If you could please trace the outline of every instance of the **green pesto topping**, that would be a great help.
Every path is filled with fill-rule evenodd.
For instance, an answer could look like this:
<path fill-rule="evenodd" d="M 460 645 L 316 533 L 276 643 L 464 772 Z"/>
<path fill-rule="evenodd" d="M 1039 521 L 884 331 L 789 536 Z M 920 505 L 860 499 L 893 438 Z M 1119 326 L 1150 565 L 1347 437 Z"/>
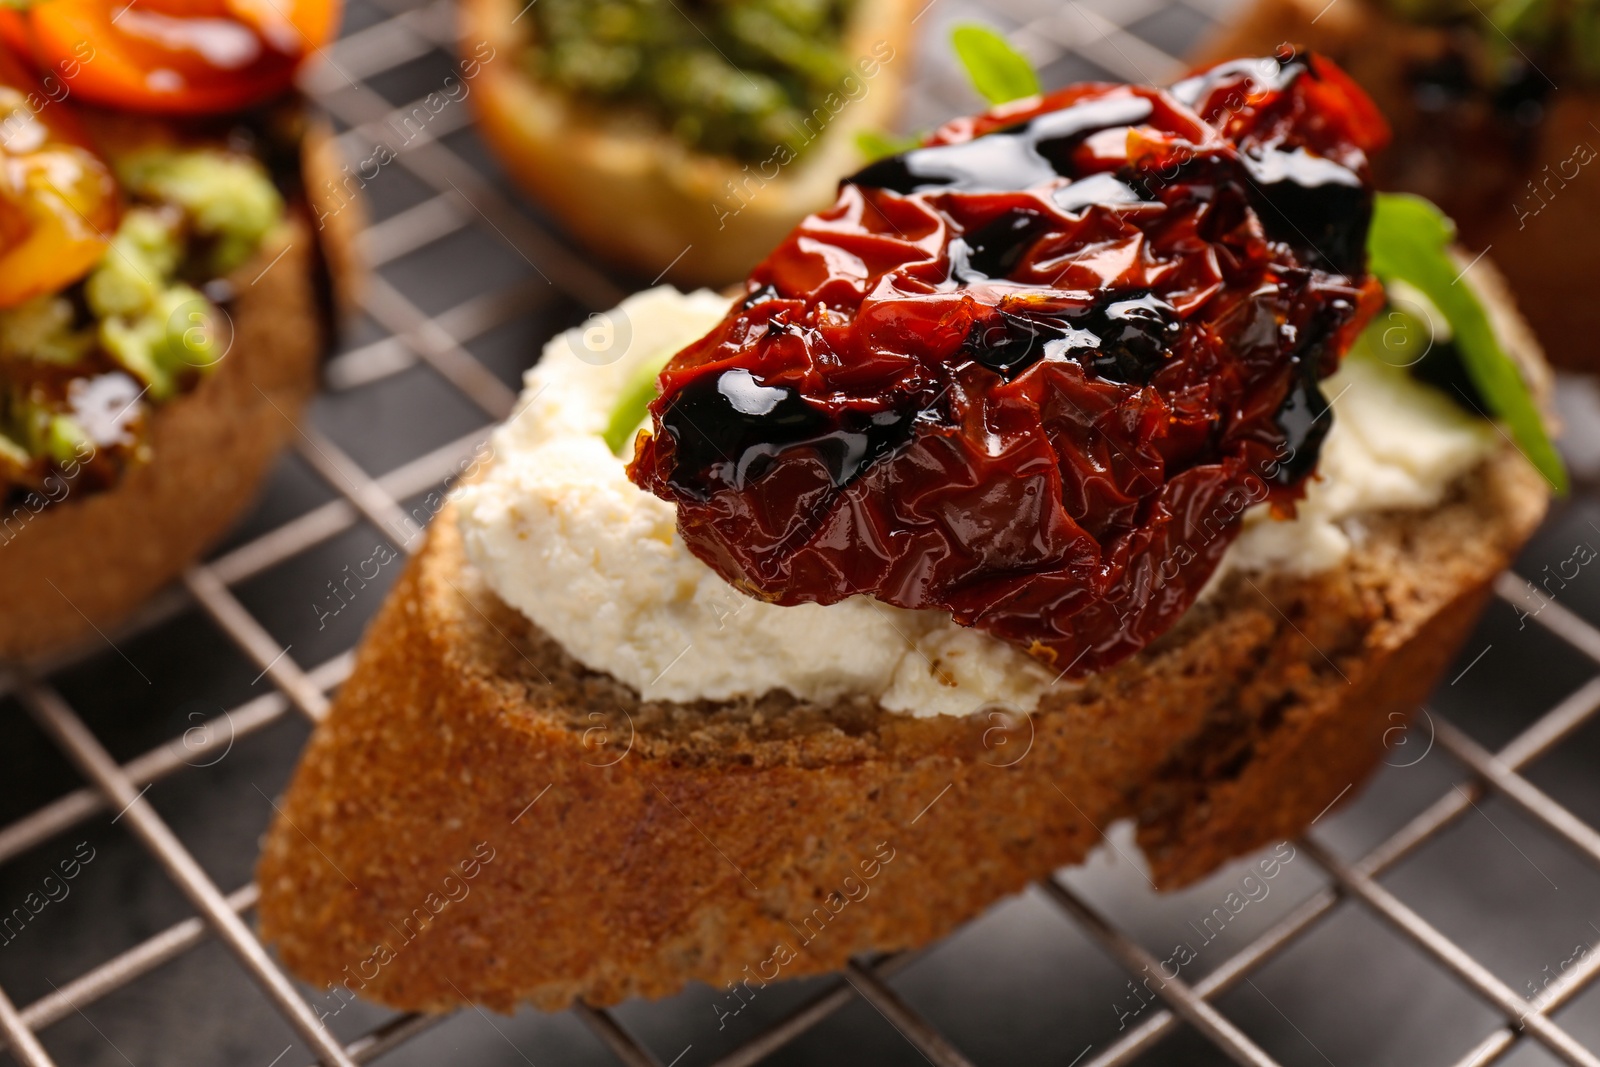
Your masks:
<path fill-rule="evenodd" d="M 14 390 L 0 391 L 0 454 L 0 490 L 6 490 L 13 484 L 34 484 L 49 471 L 50 465 L 62 469 L 95 452 L 94 443 L 77 419 L 70 414 L 53 411 L 44 396 L 18 393 Z M 5 502 L 7 493 L 0 492 L 0 503 Z"/>
<path fill-rule="evenodd" d="M 221 315 L 199 292 L 180 282 L 163 288 L 148 306 L 131 316 L 113 315 L 99 322 L 99 342 L 114 361 L 149 387 L 149 395 L 159 402 L 177 394 L 181 377 L 188 369 L 204 375 L 217 366 L 215 319 Z"/>
<path fill-rule="evenodd" d="M 170 211 L 136 207 L 127 212 L 104 257 L 87 279 L 85 292 L 90 308 L 98 318 L 140 313 L 152 304 L 176 271 L 183 250 L 176 215 Z"/>
<path fill-rule="evenodd" d="M 217 366 L 227 347 L 227 314 L 199 290 L 255 255 L 265 238 L 284 222 L 285 205 L 262 164 L 251 158 L 216 149 L 149 149 L 113 160 L 130 202 L 104 256 L 80 284 L 0 312 L 0 503 L 13 493 L 41 486 L 51 470 L 80 471 L 85 461 L 95 465 L 97 483 L 109 482 L 126 458 L 144 446 L 136 432 L 131 436 L 122 431 L 141 424 L 139 405 L 161 404 L 190 388 Z M 94 402 L 79 400 L 110 376 L 126 375 L 114 390 L 99 389 L 100 403 L 115 395 L 118 409 L 108 425 L 106 412 L 94 410 Z M 98 441 L 84 426 L 99 425 L 115 439 Z M 90 402 L 91 419 L 75 406 Z"/>
<path fill-rule="evenodd" d="M 201 150 L 147 150 L 117 160 L 117 176 L 135 199 L 176 206 L 186 214 L 194 234 L 214 242 L 208 266 L 218 274 L 224 274 L 243 264 L 283 217 L 285 204 L 264 168 L 253 158 Z"/>
<path fill-rule="evenodd" d="M 86 301 L 97 322 L 100 347 L 112 360 L 149 387 L 150 396 L 158 401 L 174 397 L 187 370 L 205 374 L 216 366 L 216 324 L 222 313 L 195 288 L 175 278 L 185 253 L 180 214 L 170 207 L 152 208 L 132 208 L 125 216 L 106 256 L 90 275 L 85 286 Z"/>
<path fill-rule="evenodd" d="M 72 461 L 75 457 L 87 454 L 93 447 L 93 442 L 79 422 L 70 415 L 59 414 L 49 416 L 44 435 L 44 450 L 56 464 L 64 466 Z"/>
<path fill-rule="evenodd" d="M 84 359 L 93 343 L 93 337 L 74 329 L 74 310 L 70 301 L 59 295 L 45 295 L 33 299 L 17 307 L 0 313 L 0 357 L 9 356 L 65 366 L 77 364 Z"/>
<path fill-rule="evenodd" d="M 594 102 L 635 106 L 651 113 L 689 148 L 751 160 L 763 159 L 781 145 L 797 152 L 819 133 L 814 117 L 829 94 L 839 92 L 853 71 L 841 48 L 842 29 L 855 0 L 541 0 L 528 9 L 537 42 L 524 59 L 531 74 L 573 96 Z"/>

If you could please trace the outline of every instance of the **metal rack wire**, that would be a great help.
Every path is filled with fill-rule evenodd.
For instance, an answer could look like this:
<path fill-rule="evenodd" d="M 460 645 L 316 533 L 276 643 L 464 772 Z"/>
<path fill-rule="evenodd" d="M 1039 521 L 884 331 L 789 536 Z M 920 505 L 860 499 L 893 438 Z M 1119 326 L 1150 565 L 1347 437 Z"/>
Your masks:
<path fill-rule="evenodd" d="M 613 307 L 625 291 L 520 211 L 497 186 L 443 139 L 466 126 L 467 110 L 443 111 L 398 153 L 397 163 L 429 190 L 423 199 L 375 223 L 364 237 L 369 258 L 379 268 L 462 231 L 515 251 L 536 275 L 431 314 L 383 274 L 375 274 L 363 308 L 380 335 L 335 357 L 326 374 L 333 390 L 364 390 L 421 362 L 477 407 L 482 427 L 376 477 L 307 420 L 296 449 L 335 497 L 191 569 L 179 584 L 146 607 L 126 632 L 146 632 L 196 605 L 274 687 L 205 724 L 240 742 L 293 714 L 315 723 L 327 713 L 328 695 L 350 672 L 349 650 L 307 667 L 278 642 L 236 593 L 242 584 L 366 522 L 407 552 L 419 546 L 416 523 L 399 503 L 440 485 L 512 406 L 514 391 L 467 346 L 513 318 L 535 289 L 555 289 L 580 310 Z M 1493 795 L 1593 865 L 1600 867 L 1600 833 L 1525 777 L 1522 770 L 1573 736 L 1600 712 L 1600 630 L 1560 603 L 1549 603 L 1534 621 L 1587 660 L 1592 677 L 1494 752 L 1435 714 L 1437 743 L 1462 766 L 1463 780 L 1380 844 L 1349 862 L 1311 838 L 1297 843 L 1327 877 L 1324 885 L 1198 981 L 1169 978 L 1157 989 L 1166 1006 L 1072 1062 L 1101 1067 L 1131 1063 L 1186 1024 L 1236 1063 L 1259 1065 L 1278 1063 L 1216 1003 L 1300 940 L 1343 904 L 1355 901 L 1496 1012 L 1501 1025 L 1479 1041 L 1439 1042 L 1440 1054 L 1463 1065 L 1496 1063 L 1531 1041 L 1560 1062 L 1597 1067 L 1600 1057 L 1553 1018 L 1600 975 L 1600 953 L 1589 954 L 1531 1000 L 1514 990 L 1378 880 Z M 440 1022 L 436 1017 L 404 1015 L 341 1044 L 243 921 L 257 900 L 252 884 L 223 892 L 144 795 L 151 786 L 190 767 L 189 750 L 176 738 L 120 764 L 49 678 L 73 666 L 67 659 L 30 674 L 0 675 L 0 695 L 18 699 L 87 783 L 0 829 L 0 865 L 87 821 L 109 815 L 153 856 L 196 912 L 20 1008 L 0 991 L 0 1035 L 12 1060 L 29 1067 L 47 1067 L 54 1062 L 36 1035 L 214 938 L 224 946 L 320 1063 L 339 1066 L 374 1061 Z M 351 158 L 361 158 L 384 139 L 390 119 L 407 113 L 371 87 L 372 80 L 452 47 L 452 14 L 441 0 L 421 6 L 386 0 L 387 7 L 333 47 L 308 89 L 345 128 L 341 139 Z M 1016 26 L 1015 41 L 1044 68 L 1064 59 L 1127 78 L 1162 81 L 1182 68 L 1177 60 L 1127 27 L 1165 9 L 1159 0 L 1085 4 L 1010 0 L 998 14 Z M 930 1062 L 944 1067 L 970 1062 L 891 982 L 918 953 L 857 962 L 818 994 L 714 1061 L 716 1067 L 756 1064 L 852 1003 L 869 1004 Z M 1043 895 L 1135 977 L 1158 965 L 1156 956 L 1059 875 L 1042 883 Z M 579 1005 L 574 1014 L 624 1065 L 659 1065 L 663 1062 L 610 1011 Z M 971 101 L 923 98 L 934 117 L 967 107 Z M 1520 581 L 1507 575 L 1496 590 L 1509 603 L 1521 603 Z M 1220 10 L 1189 0 L 1188 14 L 1213 19 Z"/>

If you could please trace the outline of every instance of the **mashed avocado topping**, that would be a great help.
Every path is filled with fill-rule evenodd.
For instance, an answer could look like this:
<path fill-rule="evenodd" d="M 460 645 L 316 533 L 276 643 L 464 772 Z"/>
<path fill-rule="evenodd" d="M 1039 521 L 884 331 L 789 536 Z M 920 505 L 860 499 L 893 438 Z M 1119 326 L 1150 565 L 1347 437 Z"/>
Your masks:
<path fill-rule="evenodd" d="M 150 148 L 113 160 L 129 204 L 102 260 L 86 278 L 64 290 L 0 312 L 0 499 L 41 486 L 52 471 L 89 474 L 94 485 L 110 485 L 128 460 L 144 458 L 143 431 L 149 407 L 179 396 L 213 371 L 228 348 L 225 275 L 245 262 L 284 218 L 284 202 L 264 167 L 255 159 L 216 148 Z"/>
<path fill-rule="evenodd" d="M 797 151 L 808 141 L 802 121 L 850 73 L 840 39 L 854 0 L 543 0 L 529 8 L 535 42 L 525 54 L 525 66 L 534 77 L 584 101 L 631 106 L 647 112 L 690 148 L 752 160 L 764 157 L 781 144 Z"/>
<path fill-rule="evenodd" d="M 283 199 L 260 163 L 251 158 L 205 150 L 180 151 L 150 150 L 116 161 L 116 173 L 126 189 L 137 199 L 179 206 L 186 215 L 196 237 L 209 242 L 209 270 L 220 276 L 236 268 L 252 255 L 267 234 L 283 220 Z"/>

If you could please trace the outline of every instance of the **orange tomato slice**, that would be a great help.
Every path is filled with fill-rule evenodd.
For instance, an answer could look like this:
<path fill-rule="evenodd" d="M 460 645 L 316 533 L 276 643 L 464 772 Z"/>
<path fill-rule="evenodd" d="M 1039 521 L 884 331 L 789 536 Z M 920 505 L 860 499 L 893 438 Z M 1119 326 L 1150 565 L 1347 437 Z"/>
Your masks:
<path fill-rule="evenodd" d="M 21 47 L 43 74 L 57 74 L 73 94 L 97 105 L 165 114 L 206 114 L 239 110 L 286 91 L 302 63 L 332 39 L 338 24 L 340 0 L 37 0 L 25 10 L 0 12 L 0 39 Z"/>
<path fill-rule="evenodd" d="M 0 307 L 12 307 L 34 297 L 58 291 L 86 274 L 101 258 L 118 223 L 119 206 L 116 182 L 107 163 L 92 149 L 63 102 L 53 98 L 15 58 L 0 47 Z"/>

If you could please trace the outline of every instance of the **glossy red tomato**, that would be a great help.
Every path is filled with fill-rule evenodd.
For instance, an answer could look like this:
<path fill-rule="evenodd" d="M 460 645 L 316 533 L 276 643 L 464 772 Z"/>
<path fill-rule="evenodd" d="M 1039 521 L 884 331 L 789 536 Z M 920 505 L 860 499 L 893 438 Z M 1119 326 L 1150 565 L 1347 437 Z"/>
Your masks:
<path fill-rule="evenodd" d="M 259 103 L 287 90 L 301 64 L 330 41 L 338 26 L 340 0 L 37 0 L 22 10 L 0 9 L 0 38 L 29 58 L 40 72 L 59 78 L 82 100 L 107 107 L 171 114 L 225 113 Z"/>
<path fill-rule="evenodd" d="M 833 602 L 861 593 L 904 608 L 934 609 L 1021 646 L 1067 675 L 1091 673 L 1135 653 L 1172 626 L 1194 602 L 1254 503 L 1292 509 L 1333 418 L 1320 387 L 1381 297 L 1364 264 L 1373 193 L 1364 152 L 1387 136 L 1375 110 L 1345 78 L 1316 57 L 1229 63 L 1166 89 L 1100 84 L 1076 86 L 945 125 L 921 148 L 875 163 L 843 183 L 836 205 L 805 220 L 752 274 L 743 304 L 669 363 L 629 473 L 637 484 L 674 503 L 685 544 L 733 584 L 775 603 Z"/>

